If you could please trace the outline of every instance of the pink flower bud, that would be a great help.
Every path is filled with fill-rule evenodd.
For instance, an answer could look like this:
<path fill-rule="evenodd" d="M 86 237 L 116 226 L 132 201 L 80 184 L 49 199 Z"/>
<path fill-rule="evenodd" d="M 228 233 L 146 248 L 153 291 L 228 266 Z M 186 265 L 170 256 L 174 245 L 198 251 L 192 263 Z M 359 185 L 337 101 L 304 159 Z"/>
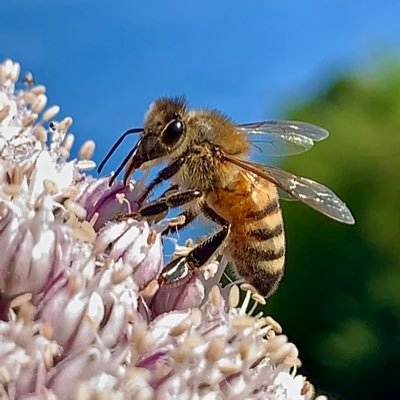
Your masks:
<path fill-rule="evenodd" d="M 139 287 L 143 287 L 148 283 L 158 276 L 162 269 L 163 265 L 162 248 L 160 235 L 154 233 L 146 222 L 139 222 L 131 220 L 117 223 L 109 223 L 100 231 L 95 246 L 96 250 L 109 252 L 109 257 L 116 262 L 121 262 L 127 268 L 131 268 L 131 273 Z"/>
<path fill-rule="evenodd" d="M 97 232 L 106 222 L 113 221 L 117 215 L 136 211 L 137 207 L 135 200 L 135 195 L 131 192 L 129 188 L 120 183 L 116 183 L 111 187 L 109 187 L 109 178 L 101 178 L 98 180 L 86 180 L 79 185 L 81 193 L 76 200 L 87 210 L 87 220 L 89 221 L 94 217 L 97 212 L 98 215 L 94 227 Z M 116 194 L 124 195 L 125 201 L 118 201 Z"/>
<path fill-rule="evenodd" d="M 63 348 L 63 354 L 67 354 L 83 348 L 92 343 L 97 333 L 97 331 L 104 316 L 104 305 L 100 296 L 96 292 L 90 293 L 83 287 L 77 290 L 72 287 L 75 284 L 70 281 L 61 288 L 58 292 L 54 293 L 52 297 L 44 306 L 40 313 L 41 320 L 49 324 L 53 329 L 53 337 Z"/>
<path fill-rule="evenodd" d="M 204 287 L 202 282 L 198 277 L 196 271 L 190 271 L 188 276 L 186 278 L 174 283 L 169 284 L 165 283 L 161 285 L 151 300 L 150 307 L 154 317 L 155 316 L 175 310 L 184 310 L 199 306 L 204 298 Z"/>
<path fill-rule="evenodd" d="M 0 232 L 0 247 L 7 250 L 0 261 L 0 289 L 9 296 L 14 296 L 22 293 L 29 292 L 35 295 L 41 292 L 48 283 L 57 276 L 70 262 L 72 238 L 68 228 L 62 223 L 54 221 L 51 202 L 44 201 L 41 209 L 35 210 L 21 206 L 20 209 L 3 207 L 3 211 L 6 215 L 1 222 L 3 228 Z"/>

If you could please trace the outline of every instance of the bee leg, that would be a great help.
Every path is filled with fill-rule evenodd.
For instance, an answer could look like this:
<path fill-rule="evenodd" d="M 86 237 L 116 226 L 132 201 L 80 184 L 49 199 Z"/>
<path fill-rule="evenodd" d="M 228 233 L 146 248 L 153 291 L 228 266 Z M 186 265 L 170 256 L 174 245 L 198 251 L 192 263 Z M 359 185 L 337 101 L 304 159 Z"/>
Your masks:
<path fill-rule="evenodd" d="M 122 213 L 118 215 L 117 214 L 116 220 L 119 221 L 125 220 L 129 218 L 133 218 L 137 219 L 140 218 L 140 212 L 133 212 L 129 213 Z M 165 197 L 169 194 L 175 193 L 179 190 L 179 186 L 178 184 L 174 184 L 165 191 L 160 197 L 160 199 Z"/>
<path fill-rule="evenodd" d="M 197 199 L 203 195 L 199 190 L 176 191 L 178 186 L 174 185 L 168 189 L 160 198 L 141 207 L 138 211 L 131 213 L 126 213 L 117 215 L 116 219 L 118 222 L 126 220 L 130 218 L 139 219 L 146 219 L 158 222 L 166 216 L 169 210 L 169 209 L 178 207 Z M 198 213 L 189 209 L 175 217 L 175 222 L 180 220 L 183 222 L 176 223 L 168 227 L 162 231 L 163 236 L 173 230 L 177 231 L 188 225 L 190 223 L 198 216 Z"/>
<path fill-rule="evenodd" d="M 220 216 L 210 207 L 206 204 L 204 202 L 201 206 L 201 210 L 204 216 L 217 224 L 223 226 L 228 225 L 228 222 Z"/>
<path fill-rule="evenodd" d="M 169 179 L 175 175 L 181 168 L 185 161 L 185 157 L 182 156 L 161 170 L 157 175 L 147 186 L 137 201 L 141 205 L 153 189 L 164 181 Z"/>
<path fill-rule="evenodd" d="M 169 209 L 179 207 L 192 201 L 198 199 L 202 196 L 202 192 L 197 190 L 188 190 L 180 192 L 167 195 L 166 196 L 147 204 L 139 209 L 138 213 L 141 217 L 148 218 L 157 217 L 161 216 L 162 218 L 168 213 Z"/>
<path fill-rule="evenodd" d="M 171 221 L 171 225 L 170 225 L 165 229 L 161 232 L 161 235 L 167 235 L 171 233 L 175 233 L 179 231 L 191 223 L 199 214 L 192 209 L 190 209 L 181 213 L 174 218 L 174 222 Z M 163 193 L 160 198 L 166 197 L 171 194 L 179 193 L 179 184 L 174 184 Z"/>
<path fill-rule="evenodd" d="M 179 231 L 191 223 L 199 214 L 195 211 L 191 209 L 188 210 L 180 214 L 176 217 L 177 219 L 182 218 L 184 221 L 178 225 L 171 225 L 164 229 L 161 234 L 163 235 L 167 235 L 171 233 L 175 233 Z"/>
<path fill-rule="evenodd" d="M 173 260 L 166 265 L 163 270 L 159 279 L 161 284 L 172 284 L 182 280 L 189 276 L 190 273 L 206 264 L 214 255 L 223 244 L 229 233 L 231 225 L 225 224 L 222 229 L 205 241 L 197 246 L 186 255 Z"/>
<path fill-rule="evenodd" d="M 179 191 L 179 185 L 177 184 L 175 184 L 171 186 L 159 197 L 161 198 L 166 197 L 166 196 L 171 194 L 176 193 Z"/>

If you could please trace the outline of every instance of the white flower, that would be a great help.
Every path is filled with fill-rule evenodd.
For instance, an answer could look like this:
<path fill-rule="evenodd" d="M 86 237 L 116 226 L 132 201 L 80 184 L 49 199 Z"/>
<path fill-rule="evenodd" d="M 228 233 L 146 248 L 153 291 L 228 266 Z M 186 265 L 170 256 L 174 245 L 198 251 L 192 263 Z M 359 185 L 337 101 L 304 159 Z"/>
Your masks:
<path fill-rule="evenodd" d="M 160 233 L 169 222 L 151 223 L 130 219 L 118 222 L 115 217 L 119 214 L 137 210 L 138 184 L 133 191 L 119 183 L 109 186 L 107 178 L 96 179 L 83 173 L 95 165 L 88 159 L 94 148 L 93 142 L 88 142 L 81 151 L 82 159 L 67 161 L 74 138 L 68 131 L 73 119 L 53 120 L 59 111 L 59 106 L 48 107 L 45 86 L 15 88 L 20 69 L 19 64 L 6 60 L 0 67 L 0 249 L 0 397 L 12 399 L 151 399 L 310 399 L 313 395 L 312 385 L 295 372 L 299 364 L 297 348 L 282 334 L 279 325 L 269 317 L 253 316 L 253 312 L 260 298 L 247 287 L 244 303 L 239 307 L 239 288 L 234 285 L 222 289 L 218 283 L 218 263 L 215 259 L 204 271 L 189 271 L 185 279 L 169 285 L 159 277 L 163 267 L 162 239 Z"/>

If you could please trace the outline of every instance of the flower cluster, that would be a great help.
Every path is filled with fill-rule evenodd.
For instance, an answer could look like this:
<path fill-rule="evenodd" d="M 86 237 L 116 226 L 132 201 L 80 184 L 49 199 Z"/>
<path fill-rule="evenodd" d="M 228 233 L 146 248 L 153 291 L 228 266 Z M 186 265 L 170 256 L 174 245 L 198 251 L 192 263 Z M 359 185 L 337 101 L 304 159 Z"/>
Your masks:
<path fill-rule="evenodd" d="M 107 178 L 95 179 L 86 173 L 96 165 L 90 159 L 95 148 L 92 140 L 84 144 L 77 159 L 68 160 L 75 136 L 68 132 L 73 119 L 56 120 L 60 108 L 54 105 L 47 108 L 46 87 L 34 84 L 29 74 L 23 83 L 19 81 L 20 65 L 7 59 L 0 67 L 0 246 L 2 253 L 0 260 L 0 399 L 223 399 L 311 399 L 314 394 L 312 385 L 295 371 L 300 364 L 296 347 L 282 334 L 281 327 L 271 318 L 255 313 L 256 306 L 264 300 L 244 284 L 245 298 L 239 305 L 240 290 L 234 283 L 223 289 L 213 275 L 221 267 L 215 260 L 202 271 L 195 272 L 180 284 L 160 285 L 158 278 L 164 266 L 161 233 L 170 220 L 153 223 L 131 219 L 119 220 L 116 215 L 136 210 L 138 186 L 125 187 L 118 183 L 109 188 Z M 177 252 L 188 250 L 177 247 Z"/>

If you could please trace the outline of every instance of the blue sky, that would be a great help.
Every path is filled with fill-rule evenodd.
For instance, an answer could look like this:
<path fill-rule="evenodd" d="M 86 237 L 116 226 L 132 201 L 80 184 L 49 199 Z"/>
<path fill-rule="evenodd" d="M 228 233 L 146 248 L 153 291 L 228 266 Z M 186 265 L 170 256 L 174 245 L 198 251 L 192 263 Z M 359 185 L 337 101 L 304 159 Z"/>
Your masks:
<path fill-rule="evenodd" d="M 247 121 L 279 117 L 286 100 L 307 98 L 327 78 L 331 78 L 343 71 L 369 67 L 378 61 L 383 54 L 398 55 L 400 48 L 400 1 L 330 1 L 326 0 L 232 1 L 225 0 L 179 1 L 151 1 L 33 0 L 2 0 L 0 17 L 0 60 L 9 57 L 21 62 L 24 70 L 32 71 L 37 79 L 47 86 L 50 103 L 60 104 L 63 116 L 71 115 L 74 119 L 73 132 L 77 134 L 77 144 L 88 138 L 95 138 L 98 146 L 95 159 L 99 160 L 106 150 L 122 131 L 129 127 L 141 125 L 143 116 L 153 98 L 163 95 L 185 94 L 193 106 L 206 106 L 221 109 L 237 121 Z"/>

